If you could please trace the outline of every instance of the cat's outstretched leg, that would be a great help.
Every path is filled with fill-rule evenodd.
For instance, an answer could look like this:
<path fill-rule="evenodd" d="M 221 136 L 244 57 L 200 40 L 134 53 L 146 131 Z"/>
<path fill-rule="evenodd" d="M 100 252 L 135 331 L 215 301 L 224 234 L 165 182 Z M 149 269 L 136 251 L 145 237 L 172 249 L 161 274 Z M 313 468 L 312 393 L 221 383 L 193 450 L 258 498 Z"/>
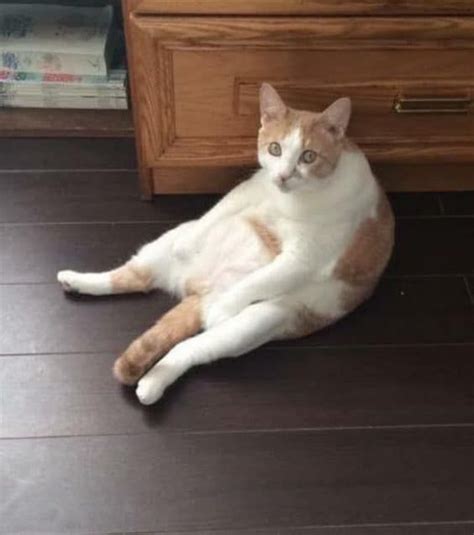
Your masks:
<path fill-rule="evenodd" d="M 261 302 L 247 307 L 236 316 L 204 332 L 186 340 L 178 344 L 147 373 L 138 383 L 137 395 L 141 403 L 148 405 L 154 403 L 162 396 L 165 389 L 193 366 L 207 363 L 221 358 L 239 356 L 279 336 L 283 331 L 286 325 L 288 312 L 281 306 L 273 302 Z"/>
<path fill-rule="evenodd" d="M 195 294 L 184 298 L 182 302 L 161 317 L 156 324 L 135 340 L 115 363 L 114 368 L 114 375 L 122 384 L 134 385 L 152 365 L 160 358 L 171 350 L 175 345 L 199 332 L 202 326 L 201 298 Z"/>
<path fill-rule="evenodd" d="M 151 270 L 145 266 L 140 266 L 133 258 L 122 266 L 113 270 L 99 273 L 82 273 L 70 270 L 65 270 L 58 272 L 57 279 L 65 291 L 93 295 L 105 295 L 138 292 L 146 292 L 154 288 L 153 274 Z"/>
<path fill-rule="evenodd" d="M 94 295 L 105 295 L 138 292 L 145 292 L 158 288 L 172 292 L 179 291 L 180 277 L 180 260 L 173 251 L 173 245 L 180 236 L 188 232 L 196 222 L 192 221 L 180 225 L 164 234 L 154 241 L 147 244 L 123 266 L 109 271 L 97 273 L 82 273 L 70 270 L 60 271 L 56 276 L 65 291 Z"/>

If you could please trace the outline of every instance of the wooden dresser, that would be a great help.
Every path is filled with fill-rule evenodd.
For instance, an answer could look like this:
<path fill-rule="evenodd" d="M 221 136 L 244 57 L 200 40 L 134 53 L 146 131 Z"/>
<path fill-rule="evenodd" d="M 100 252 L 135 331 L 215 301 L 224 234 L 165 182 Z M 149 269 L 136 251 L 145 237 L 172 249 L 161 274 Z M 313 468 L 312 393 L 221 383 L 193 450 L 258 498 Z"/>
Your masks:
<path fill-rule="evenodd" d="M 225 191 L 256 163 L 256 136 L 258 125 L 258 86 L 263 81 L 271 82 L 291 106 L 318 111 L 338 96 L 351 96 L 355 111 L 349 133 L 366 152 L 386 187 L 393 190 L 474 189 L 474 4 L 472 0 L 162 0 L 124 0 L 124 15 L 128 43 L 136 133 L 143 195 L 148 197 L 155 193 L 183 193 Z"/>

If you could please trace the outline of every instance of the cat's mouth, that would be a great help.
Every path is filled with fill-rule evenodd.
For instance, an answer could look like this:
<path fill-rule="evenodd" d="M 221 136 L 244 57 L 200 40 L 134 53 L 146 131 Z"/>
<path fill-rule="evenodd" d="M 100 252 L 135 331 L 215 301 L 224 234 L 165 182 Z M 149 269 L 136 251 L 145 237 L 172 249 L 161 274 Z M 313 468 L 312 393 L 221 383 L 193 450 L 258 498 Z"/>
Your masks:
<path fill-rule="evenodd" d="M 281 191 L 286 193 L 290 191 L 291 190 L 291 186 L 289 185 L 288 180 L 283 181 L 281 180 L 274 180 L 275 184 L 278 188 Z"/>

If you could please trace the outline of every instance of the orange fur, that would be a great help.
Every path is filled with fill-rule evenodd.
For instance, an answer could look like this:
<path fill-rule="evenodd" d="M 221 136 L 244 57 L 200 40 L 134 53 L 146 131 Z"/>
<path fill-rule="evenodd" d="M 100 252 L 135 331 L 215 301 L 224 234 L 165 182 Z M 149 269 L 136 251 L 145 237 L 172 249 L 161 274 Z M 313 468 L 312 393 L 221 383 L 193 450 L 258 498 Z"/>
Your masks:
<path fill-rule="evenodd" d="M 394 240 L 394 218 L 390 205 L 384 192 L 380 188 L 379 193 L 379 200 L 376 217 L 367 219 L 360 224 L 344 255 L 339 261 L 335 269 L 335 276 L 348 283 L 350 289 L 346 292 L 343 305 L 347 312 L 352 310 L 371 295 L 379 278 L 387 264 L 392 252 Z"/>
<path fill-rule="evenodd" d="M 201 298 L 195 294 L 186 298 L 162 317 L 156 324 L 135 340 L 115 363 L 114 368 L 114 374 L 117 379 L 124 384 L 133 385 L 156 361 L 167 353 L 179 342 L 199 332 L 202 327 L 201 304 Z"/>
<path fill-rule="evenodd" d="M 298 311 L 294 325 L 290 332 L 286 333 L 285 338 L 298 338 L 307 336 L 329 325 L 333 322 L 332 318 L 323 316 L 315 313 L 306 307 L 301 307 Z"/>
<path fill-rule="evenodd" d="M 152 276 L 151 271 L 146 269 L 135 266 L 132 262 L 129 262 L 115 270 L 111 275 L 111 280 L 112 288 L 114 293 L 135 292 L 145 292 L 150 290 L 152 285 Z"/>
<path fill-rule="evenodd" d="M 247 220 L 272 257 L 273 258 L 281 253 L 281 242 L 279 237 L 260 220 L 255 217 L 247 217 Z"/>

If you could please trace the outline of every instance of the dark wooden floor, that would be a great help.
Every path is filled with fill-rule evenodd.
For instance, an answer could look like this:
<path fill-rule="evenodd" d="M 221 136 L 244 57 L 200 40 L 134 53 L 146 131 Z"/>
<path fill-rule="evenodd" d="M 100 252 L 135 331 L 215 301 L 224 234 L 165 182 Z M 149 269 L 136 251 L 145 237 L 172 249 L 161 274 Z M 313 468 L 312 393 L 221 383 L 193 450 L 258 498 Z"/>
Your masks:
<path fill-rule="evenodd" d="M 140 407 L 132 392 L 114 383 L 110 370 L 116 354 L 171 304 L 163 294 L 96 299 L 64 296 L 54 280 L 58 268 L 102 270 L 124 260 L 132 250 L 180 220 L 202 213 L 212 198 L 164 198 L 150 205 L 136 200 L 134 172 L 0 172 L 0 369 L 1 433 L 0 530 L 4 533 L 159 533 L 325 535 L 471 535 L 474 531 L 474 193 L 392 195 L 398 218 L 397 251 L 375 298 L 346 320 L 319 335 L 291 343 L 271 344 L 247 357 L 195 370 L 153 407 Z"/>

